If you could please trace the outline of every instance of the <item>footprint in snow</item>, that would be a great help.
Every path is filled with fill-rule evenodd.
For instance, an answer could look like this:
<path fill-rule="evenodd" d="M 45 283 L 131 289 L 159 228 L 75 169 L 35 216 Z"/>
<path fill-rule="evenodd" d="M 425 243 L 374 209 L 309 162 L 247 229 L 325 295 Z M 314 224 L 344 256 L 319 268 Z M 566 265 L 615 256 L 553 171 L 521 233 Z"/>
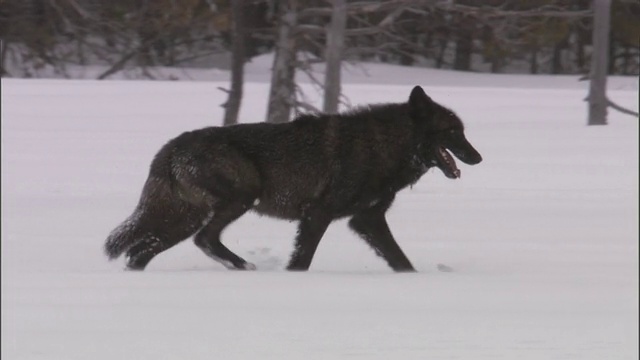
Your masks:
<path fill-rule="evenodd" d="M 267 248 L 256 248 L 258 249 L 248 251 L 252 258 L 253 262 L 256 266 L 258 270 L 273 270 L 282 269 L 284 261 L 276 255 L 271 254 L 271 249 Z"/>

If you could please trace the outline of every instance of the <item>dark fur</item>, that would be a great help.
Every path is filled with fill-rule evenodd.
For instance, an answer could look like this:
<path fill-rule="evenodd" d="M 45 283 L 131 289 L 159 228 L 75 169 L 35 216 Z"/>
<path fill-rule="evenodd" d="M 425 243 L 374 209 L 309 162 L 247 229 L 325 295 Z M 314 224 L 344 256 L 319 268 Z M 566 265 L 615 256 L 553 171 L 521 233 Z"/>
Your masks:
<path fill-rule="evenodd" d="M 274 217 L 300 221 L 293 253 L 287 268 L 291 270 L 307 270 L 324 232 L 333 220 L 344 217 L 351 217 L 349 224 L 395 271 L 414 271 L 413 267 L 394 239 L 385 220 L 385 215 L 398 191 L 414 183 L 431 167 L 438 167 L 449 177 L 456 178 L 460 174 L 446 162 L 453 159 L 439 149 L 446 148 L 467 164 L 479 163 L 482 156 L 466 141 L 462 122 L 452 111 L 432 101 L 417 85 L 406 103 L 376 105 L 337 115 L 303 115 L 287 124 L 245 124 L 226 127 L 210 127 L 185 133 L 170 141 L 155 156 L 136 211 L 107 237 L 105 252 L 112 260 L 126 251 L 128 268 L 142 270 L 154 256 L 196 233 L 194 243 L 209 256 L 233 269 L 250 269 L 255 267 L 225 248 L 219 238 L 224 228 L 249 210 Z"/>

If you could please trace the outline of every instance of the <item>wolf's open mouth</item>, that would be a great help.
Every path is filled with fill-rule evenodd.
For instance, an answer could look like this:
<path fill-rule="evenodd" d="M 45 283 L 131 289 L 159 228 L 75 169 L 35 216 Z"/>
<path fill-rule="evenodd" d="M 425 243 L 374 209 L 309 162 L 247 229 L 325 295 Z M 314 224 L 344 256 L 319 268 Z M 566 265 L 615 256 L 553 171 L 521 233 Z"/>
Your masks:
<path fill-rule="evenodd" d="M 460 170 L 457 168 L 456 163 L 454 159 L 444 147 L 439 147 L 437 152 L 438 166 L 448 178 L 459 178 L 461 174 Z"/>

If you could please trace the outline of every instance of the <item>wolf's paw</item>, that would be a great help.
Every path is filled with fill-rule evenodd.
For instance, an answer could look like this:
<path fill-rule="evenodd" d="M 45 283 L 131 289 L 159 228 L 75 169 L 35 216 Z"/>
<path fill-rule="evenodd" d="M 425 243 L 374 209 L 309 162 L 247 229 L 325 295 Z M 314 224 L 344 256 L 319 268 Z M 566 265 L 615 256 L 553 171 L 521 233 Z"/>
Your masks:
<path fill-rule="evenodd" d="M 252 263 L 247 262 L 247 263 L 244 264 L 242 270 L 257 270 L 257 266 Z"/>
<path fill-rule="evenodd" d="M 237 266 L 228 266 L 227 268 L 230 270 L 237 270 L 239 271 L 250 270 L 252 271 L 257 269 L 257 268 L 254 264 L 247 262 Z"/>
<path fill-rule="evenodd" d="M 122 269 L 125 271 L 130 272 L 140 272 L 144 270 L 144 267 L 138 267 L 126 266 Z"/>

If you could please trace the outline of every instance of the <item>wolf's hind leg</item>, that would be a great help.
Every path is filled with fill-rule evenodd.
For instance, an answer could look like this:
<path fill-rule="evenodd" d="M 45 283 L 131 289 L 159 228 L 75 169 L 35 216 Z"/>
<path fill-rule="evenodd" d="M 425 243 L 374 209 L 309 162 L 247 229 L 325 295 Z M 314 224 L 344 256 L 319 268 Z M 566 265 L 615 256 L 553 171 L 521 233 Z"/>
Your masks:
<path fill-rule="evenodd" d="M 158 207 L 161 211 L 154 209 L 143 214 L 141 223 L 137 235 L 137 239 L 130 248 L 126 251 L 127 267 L 130 270 L 143 270 L 153 258 L 162 252 L 172 247 L 191 236 L 202 226 L 202 222 L 206 217 L 206 213 L 203 209 L 192 207 L 185 203 L 171 204 L 173 203 L 162 203 Z"/>
<path fill-rule="evenodd" d="M 248 262 L 231 251 L 224 245 L 221 242 L 220 236 L 224 228 L 249 210 L 250 206 L 242 202 L 235 202 L 226 205 L 218 204 L 213 212 L 213 216 L 209 222 L 197 233 L 194 239 L 194 243 L 209 257 L 219 262 L 229 269 L 250 270 L 256 270 L 255 265 Z"/>
<path fill-rule="evenodd" d="M 127 269 L 132 270 L 143 270 L 154 257 L 165 250 L 179 242 L 178 240 L 171 244 L 167 244 L 167 241 L 149 233 L 146 235 L 130 248 L 126 251 Z"/>

